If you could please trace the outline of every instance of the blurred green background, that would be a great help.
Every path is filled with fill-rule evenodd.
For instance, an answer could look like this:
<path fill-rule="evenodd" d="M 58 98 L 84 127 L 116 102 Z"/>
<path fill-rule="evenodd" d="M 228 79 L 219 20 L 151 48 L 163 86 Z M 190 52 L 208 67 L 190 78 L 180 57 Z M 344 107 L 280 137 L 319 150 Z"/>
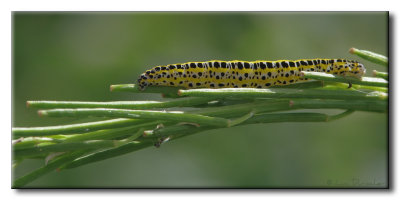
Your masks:
<path fill-rule="evenodd" d="M 39 118 L 34 109 L 26 109 L 26 100 L 74 100 L 97 101 L 159 99 L 159 96 L 145 94 L 109 93 L 109 84 L 134 83 L 141 72 L 153 66 L 191 61 L 220 60 L 264 60 L 319 58 L 339 58 L 361 60 L 347 52 L 350 47 L 370 50 L 387 56 L 388 13 L 384 12 L 183 12 L 47 12 L 13 12 L 13 127 L 41 126 L 83 122 L 73 118 Z M 149 148 L 133 153 L 70 170 L 48 174 L 26 186 L 34 187 L 245 187 L 387 187 L 388 133 L 388 114 L 358 112 L 337 121 L 326 123 L 285 123 L 253 125 L 204 132 L 164 144 L 161 148 Z M 23 162 L 13 173 L 17 177 L 43 165 L 43 161 L 29 160 Z M 364 60 L 370 77 L 372 69 L 383 71 L 388 70 Z"/>

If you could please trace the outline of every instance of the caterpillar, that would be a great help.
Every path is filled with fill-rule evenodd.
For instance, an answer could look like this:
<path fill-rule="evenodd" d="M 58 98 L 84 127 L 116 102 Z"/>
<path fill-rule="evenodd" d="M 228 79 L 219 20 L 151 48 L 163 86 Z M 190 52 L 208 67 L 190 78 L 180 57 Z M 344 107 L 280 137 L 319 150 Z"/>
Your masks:
<path fill-rule="evenodd" d="M 237 60 L 229 61 L 214 60 L 203 62 L 190 62 L 157 66 L 144 72 L 138 79 L 139 90 L 143 90 L 148 86 L 171 86 L 189 88 L 236 88 L 240 87 L 263 88 L 267 88 L 271 86 L 284 85 L 295 83 L 301 81 L 307 81 L 300 76 L 300 71 L 309 71 L 322 72 L 339 75 L 361 78 L 366 72 L 365 67 L 360 62 L 343 59 L 301 59 L 299 60 L 283 60 L 271 61 L 259 60 L 250 62 Z"/>

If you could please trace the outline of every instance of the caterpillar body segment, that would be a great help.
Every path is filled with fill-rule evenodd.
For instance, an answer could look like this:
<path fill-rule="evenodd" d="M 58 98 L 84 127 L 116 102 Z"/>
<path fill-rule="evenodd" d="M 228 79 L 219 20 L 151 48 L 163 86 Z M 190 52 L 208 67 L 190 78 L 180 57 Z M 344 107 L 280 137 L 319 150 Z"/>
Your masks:
<path fill-rule="evenodd" d="M 236 88 L 240 87 L 265 88 L 272 86 L 292 84 L 301 81 L 307 81 L 299 76 L 301 71 L 308 71 L 323 72 L 333 74 L 360 78 L 365 74 L 366 70 L 360 62 L 343 59 L 302 59 L 300 60 L 287 60 L 267 61 L 261 60 L 248 62 L 236 60 L 232 61 L 227 61 L 215 60 L 203 62 L 191 62 L 158 66 L 148 70 L 139 77 L 138 81 L 139 89 L 143 90 L 148 86 L 171 86 L 189 88 Z"/>

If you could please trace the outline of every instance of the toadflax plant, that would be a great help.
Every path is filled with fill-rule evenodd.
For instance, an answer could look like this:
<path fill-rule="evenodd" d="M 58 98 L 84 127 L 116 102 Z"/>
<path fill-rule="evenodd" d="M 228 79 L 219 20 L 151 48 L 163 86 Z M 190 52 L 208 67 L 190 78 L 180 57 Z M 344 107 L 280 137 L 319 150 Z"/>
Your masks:
<path fill-rule="evenodd" d="M 41 167 L 13 180 L 13 188 L 21 188 L 40 177 L 54 170 L 67 170 L 129 153 L 152 146 L 158 147 L 167 141 L 177 139 L 207 130 L 261 123 L 296 122 L 326 122 L 342 118 L 356 111 L 379 112 L 388 112 L 388 73 L 375 71 L 372 73 L 377 77 L 364 77 L 360 79 L 340 76 L 321 72 L 310 72 L 302 71 L 299 75 L 313 81 L 265 89 L 251 88 L 195 89 L 186 89 L 175 87 L 149 86 L 142 92 L 137 85 L 131 84 L 111 85 L 111 92 L 161 93 L 167 99 L 163 101 L 127 101 L 105 102 L 57 101 L 27 101 L 27 107 L 40 109 L 37 114 L 42 117 L 80 117 L 95 116 L 109 118 L 106 120 L 66 125 L 61 125 L 42 127 L 13 127 L 12 132 L 13 168 L 26 159 L 40 159 L 44 161 Z M 367 51 L 351 48 L 350 53 L 378 64 L 387 66 L 388 62 L 386 57 Z M 342 113 L 335 115 L 330 115 L 314 111 L 314 109 L 343 109 Z M 299 109 L 303 111 L 291 112 Z"/>

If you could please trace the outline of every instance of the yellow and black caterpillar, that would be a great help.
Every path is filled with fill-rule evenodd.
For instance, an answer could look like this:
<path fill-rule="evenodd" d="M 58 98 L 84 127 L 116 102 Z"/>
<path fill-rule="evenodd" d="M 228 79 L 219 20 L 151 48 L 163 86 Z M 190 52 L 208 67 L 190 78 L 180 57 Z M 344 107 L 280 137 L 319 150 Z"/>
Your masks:
<path fill-rule="evenodd" d="M 360 62 L 343 59 L 302 59 L 300 60 L 287 60 L 267 61 L 261 60 L 249 62 L 236 60 L 232 61 L 225 61 L 215 60 L 203 62 L 190 62 L 178 64 L 173 64 L 162 66 L 157 66 L 148 70 L 139 77 L 138 81 L 139 89 L 143 90 L 148 86 L 172 86 L 188 88 L 236 88 L 240 87 L 265 88 L 272 86 L 290 84 L 301 81 L 306 81 L 300 77 L 300 71 L 308 71 L 323 72 L 327 73 L 360 78 L 365 74 L 366 70 Z"/>

